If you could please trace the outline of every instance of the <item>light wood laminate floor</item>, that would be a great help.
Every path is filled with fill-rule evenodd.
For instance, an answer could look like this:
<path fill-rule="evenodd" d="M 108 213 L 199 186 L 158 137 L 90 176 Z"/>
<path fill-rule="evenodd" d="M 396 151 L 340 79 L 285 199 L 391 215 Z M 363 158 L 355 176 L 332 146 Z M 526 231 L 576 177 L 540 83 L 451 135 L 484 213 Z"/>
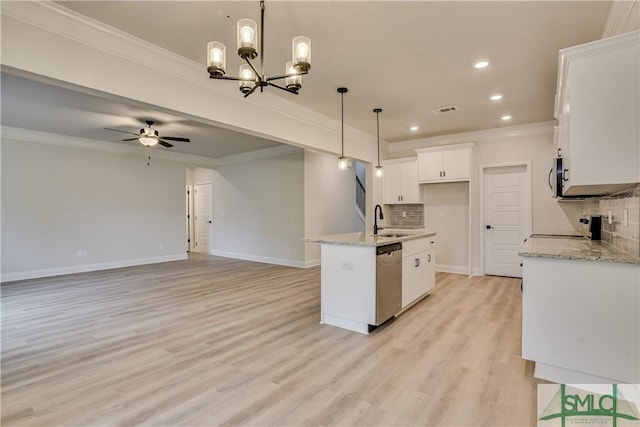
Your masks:
<path fill-rule="evenodd" d="M 521 327 L 520 280 L 495 277 L 476 277 L 439 273 L 433 293 L 394 321 L 368 336 L 320 324 L 320 268 L 299 269 L 193 254 L 190 260 L 2 284 L 1 390 L 2 426 L 120 425 L 259 426 L 275 425 L 422 426 L 522 426 L 535 425 L 536 381 L 532 378 L 533 364 L 520 359 Z"/>

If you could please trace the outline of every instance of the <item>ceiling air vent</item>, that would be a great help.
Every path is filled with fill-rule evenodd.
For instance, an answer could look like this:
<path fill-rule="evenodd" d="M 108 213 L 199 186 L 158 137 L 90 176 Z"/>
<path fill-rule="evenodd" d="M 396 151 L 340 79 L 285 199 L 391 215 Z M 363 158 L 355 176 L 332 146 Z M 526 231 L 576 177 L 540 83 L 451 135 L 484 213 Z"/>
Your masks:
<path fill-rule="evenodd" d="M 436 116 L 437 115 L 444 113 L 452 112 L 457 111 L 457 107 L 453 106 L 449 106 L 447 107 L 440 108 L 433 110 L 433 112 Z"/>

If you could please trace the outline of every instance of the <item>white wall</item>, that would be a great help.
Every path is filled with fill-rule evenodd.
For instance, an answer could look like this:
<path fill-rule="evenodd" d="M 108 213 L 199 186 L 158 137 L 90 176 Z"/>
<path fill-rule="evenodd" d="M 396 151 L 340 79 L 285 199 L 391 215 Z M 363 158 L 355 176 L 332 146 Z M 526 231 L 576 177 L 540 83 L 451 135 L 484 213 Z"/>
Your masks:
<path fill-rule="evenodd" d="M 414 149 L 472 141 L 476 142 L 476 166 L 473 172 L 478 183 L 482 165 L 516 162 L 531 162 L 532 196 L 532 233 L 564 234 L 577 232 L 580 213 L 580 203 L 560 203 L 553 199 L 547 184 L 547 179 L 553 156 L 553 121 L 535 124 L 511 127 L 395 143 L 390 146 L 390 157 L 395 158 L 415 155 Z M 477 188 L 472 188 L 470 206 L 472 246 L 471 256 L 474 273 L 481 271 L 480 258 L 480 235 L 482 228 L 479 222 L 482 204 Z M 468 249 L 465 241 L 455 242 L 455 250 L 459 255 L 452 255 L 446 259 L 438 257 L 438 262 L 462 262 Z M 450 220 L 434 219 L 446 231 L 437 235 L 439 244 L 453 235 L 456 225 Z M 428 215 L 429 208 L 428 201 L 425 207 L 427 228 L 432 227 Z M 456 266 L 469 269 L 467 264 Z"/>
<path fill-rule="evenodd" d="M 309 237 L 351 232 L 364 231 L 365 226 L 360 220 L 355 211 L 356 198 L 355 193 L 355 167 L 342 171 L 338 170 L 337 157 L 309 151 L 305 151 L 304 161 L 305 165 L 304 174 L 305 214 L 305 236 Z M 307 265 L 318 265 L 320 260 L 320 245 L 316 243 L 306 243 L 306 257 Z M 367 194 L 367 206 L 372 205 L 373 199 L 371 194 Z"/>
<path fill-rule="evenodd" d="M 436 268 L 440 271 L 444 271 L 464 274 L 468 273 L 469 257 L 469 186 L 467 182 L 427 184 L 421 186 L 421 191 L 425 206 L 425 221 L 429 230 L 437 232 L 436 241 Z"/>
<path fill-rule="evenodd" d="M 146 157 L 79 149 L 4 138 L 1 143 L 2 213 L 2 280 L 6 281 L 186 258 L 185 247 L 185 200 L 184 196 L 186 168 L 183 164 L 152 158 L 148 168 Z M 77 257 L 78 252 L 86 251 L 86 257 Z"/>
<path fill-rule="evenodd" d="M 213 210 L 212 253 L 223 256 L 293 266 L 304 266 L 305 262 L 304 244 L 300 240 L 304 235 L 304 152 L 300 151 L 295 153 L 220 166 L 214 171 L 213 202 Z"/>

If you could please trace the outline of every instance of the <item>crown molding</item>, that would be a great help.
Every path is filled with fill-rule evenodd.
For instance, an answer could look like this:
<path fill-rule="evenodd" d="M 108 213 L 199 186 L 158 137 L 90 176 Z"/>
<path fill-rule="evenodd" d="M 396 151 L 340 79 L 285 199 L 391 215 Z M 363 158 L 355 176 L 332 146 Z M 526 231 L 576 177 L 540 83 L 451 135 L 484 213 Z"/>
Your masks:
<path fill-rule="evenodd" d="M 632 11 L 635 9 L 635 14 L 640 14 L 640 1 L 636 0 L 628 0 L 622 1 L 618 0 L 612 2 L 602 35 L 602 38 L 606 38 L 617 35 L 622 34 L 624 30 L 625 25 L 632 15 Z"/>
<path fill-rule="evenodd" d="M 1 13 L 18 21 L 61 36 L 75 42 L 160 72 L 199 88 L 206 93 L 211 93 L 212 99 L 218 99 L 221 104 L 238 102 L 238 93 L 236 85 L 213 84 L 207 76 L 205 65 L 189 59 L 155 45 L 50 1 L 18 1 L 14 2 L 2 2 Z M 340 142 L 341 125 L 339 121 L 302 107 L 285 98 L 266 92 L 260 95 L 260 100 L 250 98 L 242 99 L 243 103 L 251 105 L 258 109 L 267 110 L 285 119 L 291 119 L 303 125 L 336 135 L 336 142 L 332 146 L 308 148 L 329 150 L 336 154 L 340 152 Z M 344 133 L 348 142 L 357 146 L 357 156 L 365 160 L 370 160 L 376 157 L 376 153 L 369 143 L 375 144 L 376 137 L 345 124 Z M 228 129 L 239 130 L 230 123 L 220 123 L 219 125 Z M 271 134 L 282 143 L 295 143 L 300 141 L 285 141 Z M 243 128 L 243 132 L 255 134 L 252 130 Z M 386 143 L 381 140 L 381 147 Z"/>
<path fill-rule="evenodd" d="M 557 125 L 557 121 L 546 121 L 536 123 L 505 127 L 476 131 L 426 138 L 415 139 L 389 144 L 389 156 L 392 157 L 398 156 L 404 153 L 409 155 L 416 149 L 446 145 L 473 142 L 480 143 L 484 141 L 489 141 L 520 136 L 528 136 L 546 134 L 552 135 L 553 131 L 553 127 Z"/>
<path fill-rule="evenodd" d="M 74 137 L 52 133 L 32 130 L 8 126 L 1 126 L 0 131 L 3 139 L 8 139 L 60 146 L 72 148 L 105 152 L 133 156 L 145 156 L 149 155 L 149 148 L 134 146 L 130 146 L 118 143 L 95 140 L 91 139 Z M 153 150 L 153 158 L 183 163 L 196 166 L 213 167 L 217 165 L 216 159 L 200 156 L 162 150 Z"/>

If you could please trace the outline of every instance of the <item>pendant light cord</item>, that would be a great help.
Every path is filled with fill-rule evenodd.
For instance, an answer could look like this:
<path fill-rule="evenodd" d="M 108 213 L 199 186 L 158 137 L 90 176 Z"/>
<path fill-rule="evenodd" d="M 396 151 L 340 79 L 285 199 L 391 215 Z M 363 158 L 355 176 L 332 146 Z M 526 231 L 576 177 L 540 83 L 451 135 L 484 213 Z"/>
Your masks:
<path fill-rule="evenodd" d="M 264 0 L 260 0 L 261 15 L 260 38 L 260 53 L 259 51 L 260 59 L 260 68 L 261 78 L 265 77 L 264 76 L 264 58 L 265 54 L 264 49 L 264 23 L 265 7 Z M 261 89 L 262 92 L 262 86 Z"/>
<path fill-rule="evenodd" d="M 344 94 L 349 90 L 345 87 L 340 87 L 336 90 L 341 94 L 341 142 L 342 140 L 341 147 L 341 157 L 344 157 Z"/>
<path fill-rule="evenodd" d="M 342 92 L 341 95 L 341 156 L 344 157 L 344 92 Z"/>
<path fill-rule="evenodd" d="M 378 156 L 377 157 L 378 159 L 377 166 L 380 166 L 380 145 L 379 126 L 379 111 L 376 111 L 377 131 L 377 152 Z"/>

